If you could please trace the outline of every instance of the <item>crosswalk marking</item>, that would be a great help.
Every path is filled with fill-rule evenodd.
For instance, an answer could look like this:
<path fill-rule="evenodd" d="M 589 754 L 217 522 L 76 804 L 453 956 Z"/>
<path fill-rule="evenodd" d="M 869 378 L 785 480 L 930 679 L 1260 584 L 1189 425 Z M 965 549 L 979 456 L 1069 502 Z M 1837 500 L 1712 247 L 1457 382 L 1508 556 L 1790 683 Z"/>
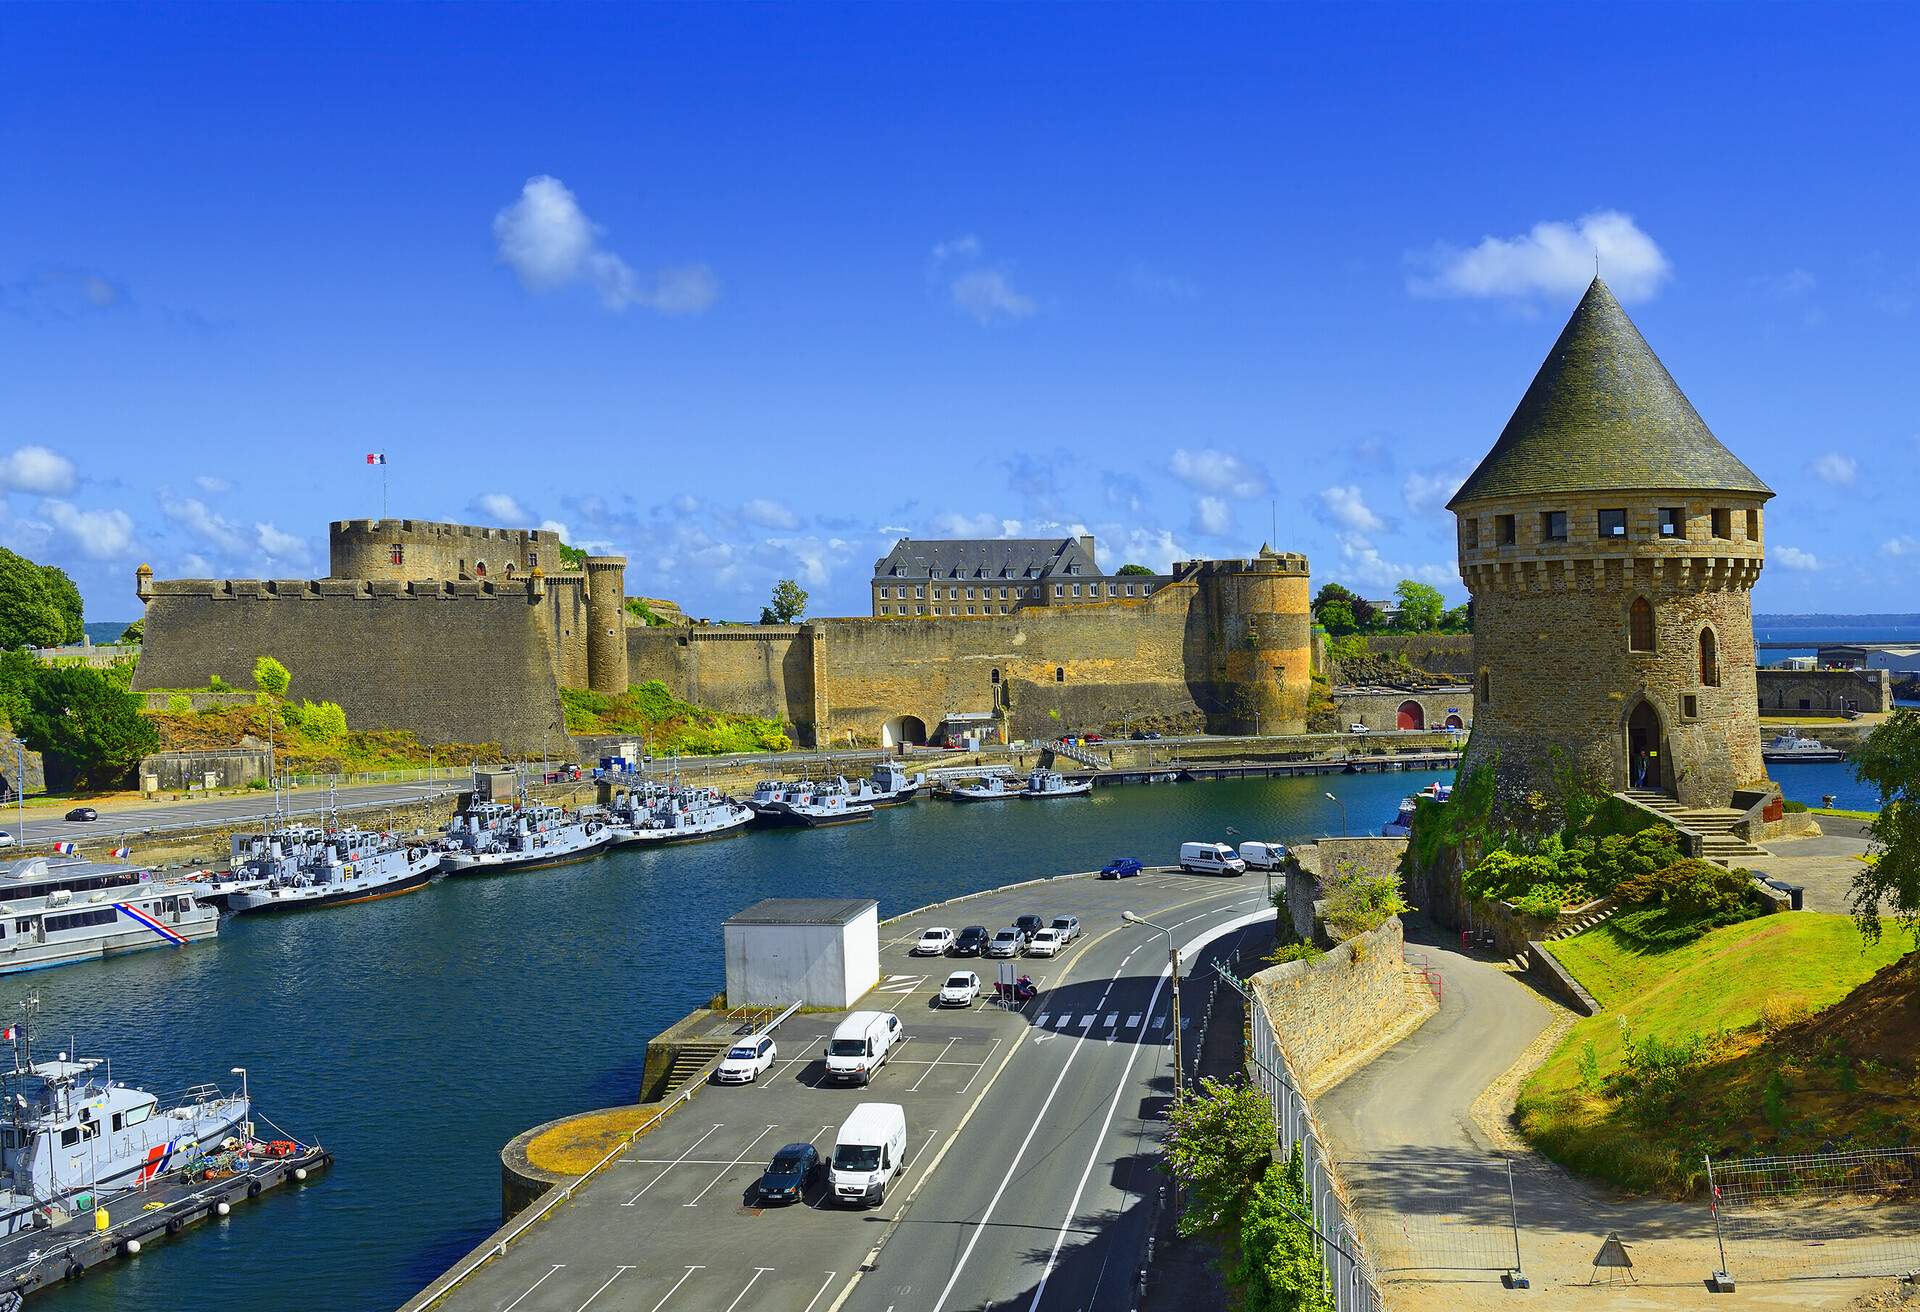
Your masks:
<path fill-rule="evenodd" d="M 1042 1012 L 1037 1017 L 1035 1023 L 1037 1027 L 1045 1027 L 1050 1019 L 1050 1013 Z"/>
<path fill-rule="evenodd" d="M 1166 1026 L 1167 1022 L 1167 1017 L 1163 1014 L 1154 1017 L 1153 1022 L 1153 1028 L 1162 1028 Z"/>
<path fill-rule="evenodd" d="M 1105 1018 L 1105 1025 L 1111 1027 L 1117 1025 L 1119 1017 L 1117 1013 L 1109 1013 Z"/>
<path fill-rule="evenodd" d="M 1126 1023 L 1128 1028 L 1136 1028 L 1140 1025 L 1142 1018 L 1140 1014 L 1130 1014 Z"/>
<path fill-rule="evenodd" d="M 1058 1028 L 1065 1028 L 1071 1024 L 1072 1018 L 1071 1013 L 1062 1013 L 1058 1018 L 1056 1023 Z"/>
<path fill-rule="evenodd" d="M 1080 1024 L 1082 1028 L 1091 1026 L 1098 1017 L 1092 1014 L 1081 1016 Z"/>

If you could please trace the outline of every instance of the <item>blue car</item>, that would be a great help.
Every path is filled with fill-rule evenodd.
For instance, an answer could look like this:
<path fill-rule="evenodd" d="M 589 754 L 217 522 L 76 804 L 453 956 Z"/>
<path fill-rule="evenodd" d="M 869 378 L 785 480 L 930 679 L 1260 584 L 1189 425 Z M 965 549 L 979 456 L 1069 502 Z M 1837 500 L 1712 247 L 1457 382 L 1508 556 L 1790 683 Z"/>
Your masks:
<path fill-rule="evenodd" d="M 1143 869 L 1143 864 L 1138 858 L 1118 858 L 1107 863 L 1099 872 L 1099 879 L 1119 879 L 1139 875 Z"/>
<path fill-rule="evenodd" d="M 757 1197 L 763 1203 L 804 1201 L 806 1190 L 820 1177 L 822 1166 L 818 1151 L 811 1143 L 794 1143 L 781 1148 L 761 1177 L 756 1188 Z"/>

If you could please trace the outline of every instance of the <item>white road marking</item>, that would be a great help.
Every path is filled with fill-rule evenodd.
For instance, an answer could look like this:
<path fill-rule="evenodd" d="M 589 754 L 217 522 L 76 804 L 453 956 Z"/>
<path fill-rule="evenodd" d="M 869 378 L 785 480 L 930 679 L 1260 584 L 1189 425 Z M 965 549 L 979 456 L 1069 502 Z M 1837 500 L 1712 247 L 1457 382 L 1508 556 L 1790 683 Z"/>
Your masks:
<path fill-rule="evenodd" d="M 622 1206 L 634 1206 L 641 1197 L 673 1169 L 673 1163 L 669 1165 L 650 1181 L 637 1193 Z M 715 1124 L 682 1154 L 675 1164 L 688 1158 L 696 1148 L 720 1128 L 723 1128 L 722 1124 Z"/>
<path fill-rule="evenodd" d="M 811 1144 L 816 1142 L 820 1134 L 822 1134 L 833 1128 L 831 1125 L 824 1125 L 807 1141 Z"/>
<path fill-rule="evenodd" d="M 775 1268 L 756 1267 L 753 1275 L 747 1284 L 728 1307 L 725 1312 L 733 1312 L 761 1275 Z"/>
<path fill-rule="evenodd" d="M 1043 1012 L 1036 1017 L 1034 1024 L 1038 1027 L 1042 1027 L 1046 1026 L 1050 1018 L 1051 1013 Z"/>
<path fill-rule="evenodd" d="M 1036 1036 L 1033 1041 L 1036 1045 L 1047 1041 L 1056 1036 L 1051 1033 L 1043 1033 Z"/>
<path fill-rule="evenodd" d="M 1118 1013 L 1108 1013 L 1105 1019 L 1105 1025 L 1109 1027 L 1116 1026 L 1118 1023 L 1119 1017 Z"/>
<path fill-rule="evenodd" d="M 955 1038 L 947 1040 L 947 1045 L 942 1049 L 940 1054 L 930 1062 L 926 1063 L 927 1068 L 919 1078 L 909 1087 L 908 1092 L 917 1092 L 920 1086 L 938 1065 L 945 1055 L 959 1039 Z"/>
<path fill-rule="evenodd" d="M 1152 1025 L 1154 1029 L 1164 1028 L 1168 1022 L 1168 1017 L 1164 1014 L 1154 1016 Z"/>
<path fill-rule="evenodd" d="M 1080 1023 L 1080 1027 L 1085 1028 L 1090 1027 L 1098 1017 L 1092 1014 L 1082 1016 Z"/>
<path fill-rule="evenodd" d="M 763 1090 L 770 1087 L 772 1083 L 782 1072 L 770 1069 L 762 1078 L 756 1081 L 756 1085 Z M 785 1059 L 783 1064 L 786 1069 L 790 1069 L 795 1064 L 808 1060 L 807 1056 Z"/>
<path fill-rule="evenodd" d="M 996 1038 L 993 1042 L 988 1054 L 977 1066 L 973 1074 L 958 1093 L 963 1096 L 971 1087 L 972 1083 L 978 1078 L 981 1071 L 991 1060 L 1003 1040 Z"/>
<path fill-rule="evenodd" d="M 1138 1028 L 1141 1024 L 1142 1018 L 1142 1014 L 1130 1014 L 1126 1023 L 1128 1029 Z"/>
<path fill-rule="evenodd" d="M 583 1302 L 577 1312 L 586 1312 L 587 1307 L 593 1303 L 620 1275 L 635 1268 L 628 1265 L 617 1266 L 613 1276 Z"/>
<path fill-rule="evenodd" d="M 503 1312 L 512 1312 L 543 1283 L 553 1274 L 564 1267 L 564 1264 L 555 1264 L 526 1290 L 504 1309 Z"/>
<path fill-rule="evenodd" d="M 1057 1027 L 1061 1028 L 1065 1028 L 1071 1023 L 1072 1017 L 1070 1013 L 1062 1013 L 1057 1020 Z"/>
<path fill-rule="evenodd" d="M 694 1271 L 705 1269 L 703 1265 L 688 1266 L 682 1276 L 653 1307 L 649 1312 L 659 1312 L 660 1309 Z"/>
<path fill-rule="evenodd" d="M 736 1158 L 711 1181 L 698 1192 L 694 1199 L 684 1204 L 683 1207 L 694 1207 L 702 1197 L 744 1159 L 754 1146 L 777 1126 L 770 1124 L 748 1144 Z"/>
<path fill-rule="evenodd" d="M 828 1272 L 825 1280 L 819 1290 L 802 1312 L 811 1312 L 836 1277 L 838 1272 Z"/>

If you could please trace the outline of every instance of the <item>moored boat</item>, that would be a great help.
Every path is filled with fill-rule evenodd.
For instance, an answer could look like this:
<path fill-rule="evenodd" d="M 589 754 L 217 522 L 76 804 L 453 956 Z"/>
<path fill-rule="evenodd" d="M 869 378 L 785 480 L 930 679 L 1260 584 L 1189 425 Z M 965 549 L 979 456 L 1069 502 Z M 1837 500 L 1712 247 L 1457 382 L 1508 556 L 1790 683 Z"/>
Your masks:
<path fill-rule="evenodd" d="M 892 806 L 912 800 L 925 784 L 925 773 L 909 774 L 898 762 L 884 761 L 877 764 L 869 778 L 854 781 L 850 788 L 849 797 L 852 802 L 878 806 Z"/>
<path fill-rule="evenodd" d="M 80 861 L 52 863 L 45 858 L 34 858 L 11 866 L 0 878 L 0 975 L 44 968 L 162 946 L 177 947 L 218 935 L 219 910 L 201 899 L 197 885 L 154 878 L 152 871 Z"/>
<path fill-rule="evenodd" d="M 1091 779 L 1071 780 L 1059 771 L 1047 769 L 1035 769 L 1030 774 L 1021 795 L 1028 798 L 1048 799 L 1082 796 L 1091 793 L 1092 783 Z"/>
<path fill-rule="evenodd" d="M 1789 729 L 1769 740 L 1762 748 L 1763 761 L 1770 763 L 1808 763 L 1835 762 L 1845 759 L 1846 753 L 1841 749 L 1827 746 L 1820 739 L 1801 736 L 1797 730 Z"/>
<path fill-rule="evenodd" d="M 1006 780 L 1002 775 L 987 775 L 974 784 L 952 787 L 948 794 L 953 800 L 961 802 L 989 802 L 1006 800 L 1022 796 L 1022 789 L 1008 787 Z"/>
<path fill-rule="evenodd" d="M 768 811 L 761 813 L 760 820 L 783 826 L 822 827 L 871 819 L 876 809 L 870 803 L 852 801 L 845 780 L 837 780 L 823 782 L 805 781 L 789 786 L 783 800 Z"/>
<path fill-rule="evenodd" d="M 471 840 L 441 854 L 441 869 L 449 875 L 493 873 L 548 867 L 585 859 L 605 848 L 613 838 L 613 827 L 603 818 L 589 817 L 552 805 L 534 804 L 515 809 L 510 819 L 478 832 Z"/>
<path fill-rule="evenodd" d="M 228 896 L 227 907 L 236 913 L 288 910 L 370 901 L 416 891 L 426 887 L 441 863 L 441 853 L 428 841 L 349 828 L 324 834 L 319 841 L 310 844 L 292 870 L 275 875 L 258 886 L 236 890 Z"/>
<path fill-rule="evenodd" d="M 615 799 L 607 811 L 612 833 L 611 842 L 614 846 L 682 843 L 722 837 L 740 832 L 756 818 L 753 810 L 712 788 L 687 787 L 676 790 L 631 793 Z"/>

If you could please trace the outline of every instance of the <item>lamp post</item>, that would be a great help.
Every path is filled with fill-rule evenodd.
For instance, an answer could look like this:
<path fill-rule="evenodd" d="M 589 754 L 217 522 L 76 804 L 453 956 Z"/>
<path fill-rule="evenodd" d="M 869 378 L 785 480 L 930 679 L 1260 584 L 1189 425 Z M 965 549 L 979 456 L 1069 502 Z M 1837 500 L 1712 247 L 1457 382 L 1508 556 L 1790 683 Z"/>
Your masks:
<path fill-rule="evenodd" d="M 17 756 L 17 770 L 14 782 L 14 789 L 19 811 L 18 832 L 16 836 L 16 846 L 24 847 L 27 840 L 25 813 L 24 807 L 26 775 L 24 757 L 26 748 L 23 738 L 13 737 L 4 741 L 15 748 Z"/>
<path fill-rule="evenodd" d="M 239 1074 L 242 1078 L 242 1095 L 243 1101 L 248 1101 L 250 1106 L 250 1100 L 248 1091 L 247 1068 L 243 1066 L 232 1067 L 230 1073 Z"/>
<path fill-rule="evenodd" d="M 1128 923 L 1143 925 L 1161 932 L 1167 936 L 1169 954 L 1172 995 L 1171 1009 L 1174 1073 L 1173 1079 L 1174 1099 L 1177 1104 L 1183 1092 L 1183 1071 L 1179 991 L 1180 975 L 1179 953 L 1171 930 L 1133 912 L 1125 911 L 1122 919 Z"/>
<path fill-rule="evenodd" d="M 1348 824 L 1347 809 L 1343 801 L 1331 792 L 1327 791 L 1323 795 L 1340 807 L 1342 816 L 1342 837 L 1348 836 Z"/>

